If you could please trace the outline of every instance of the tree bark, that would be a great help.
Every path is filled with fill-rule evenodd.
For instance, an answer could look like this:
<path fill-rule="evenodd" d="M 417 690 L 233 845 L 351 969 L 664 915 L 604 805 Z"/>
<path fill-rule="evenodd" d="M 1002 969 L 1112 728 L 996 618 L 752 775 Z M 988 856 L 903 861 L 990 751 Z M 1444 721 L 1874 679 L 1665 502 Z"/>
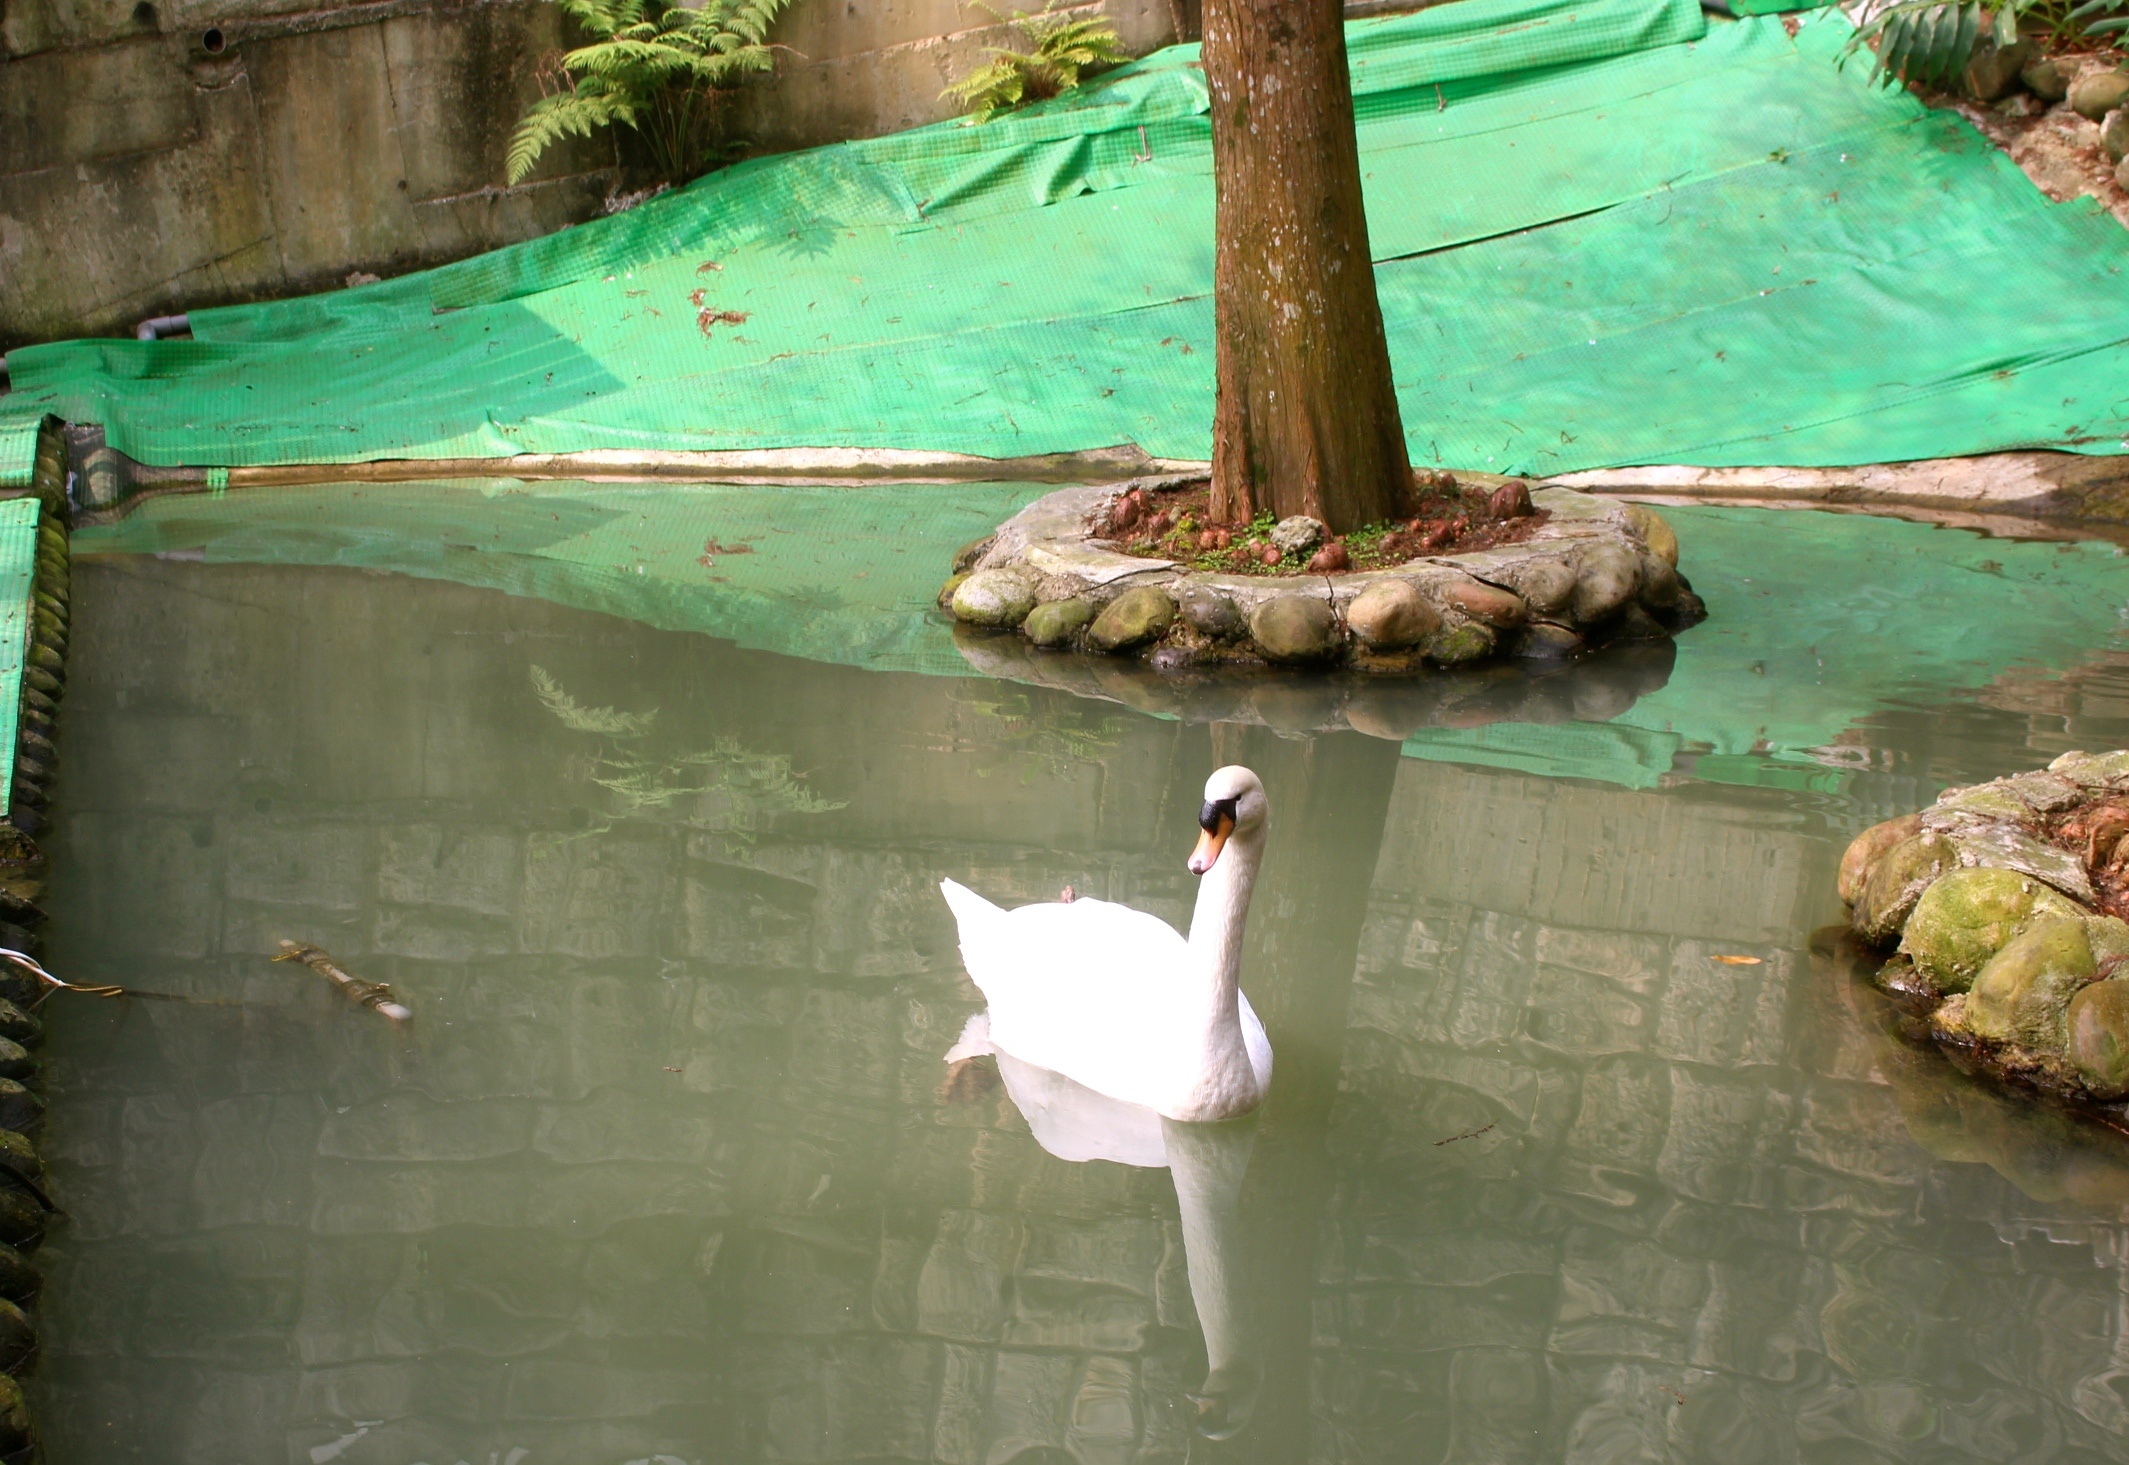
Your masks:
<path fill-rule="evenodd" d="M 1394 516 L 1410 498 L 1410 469 L 1370 258 L 1340 0 L 1205 0 L 1203 58 L 1210 92 L 1216 189 L 1216 398 L 1211 507 L 1214 518 L 1233 523 L 1268 510 L 1280 517 L 1305 513 L 1341 532 Z"/>

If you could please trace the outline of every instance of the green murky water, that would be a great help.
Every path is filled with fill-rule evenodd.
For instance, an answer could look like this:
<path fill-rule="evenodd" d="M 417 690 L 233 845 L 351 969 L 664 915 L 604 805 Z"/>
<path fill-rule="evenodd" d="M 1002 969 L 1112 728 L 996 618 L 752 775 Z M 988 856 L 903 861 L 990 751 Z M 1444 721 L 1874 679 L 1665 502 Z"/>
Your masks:
<path fill-rule="evenodd" d="M 49 956 L 59 973 L 199 999 L 52 1008 L 48 1149 L 66 1220 L 49 1237 L 36 1402 L 53 1464 L 625 1465 L 724 1462 L 1763 1462 L 2116 1461 L 2129 1445 L 2129 1148 L 2001 1101 L 1891 1037 L 1877 1001 L 1810 934 L 1838 917 L 1831 876 L 1850 832 L 1958 783 L 2129 740 L 2129 661 L 2115 635 L 2128 589 L 2108 548 L 2007 544 L 1913 526 L 1720 512 L 1678 519 L 1716 617 L 1610 718 L 1416 730 L 1408 741 L 1203 724 L 1021 684 L 806 662 L 487 587 L 217 549 L 213 532 L 170 545 L 206 559 L 80 558 Z M 1058 1158 L 1021 1117 L 1029 1074 L 942 1094 L 943 1054 L 976 1009 L 935 884 L 948 875 L 1009 905 L 1073 887 L 1186 920 L 1198 789 L 1218 761 L 1256 767 L 1276 813 L 1243 979 L 1279 1054 L 1273 1097 L 1253 1127 L 1160 1135 L 1170 1169 Z M 266 960 L 283 937 L 316 942 L 416 1011 L 404 1040 L 304 970 Z M 1717 579 L 1843 569 L 1853 614 L 1754 607 Z M 1972 570 L 1971 595 L 1884 569 L 1903 554 Z M 952 659 L 950 638 L 914 617 L 895 644 Z M 1809 524 L 1812 557 L 1766 547 L 1786 522 Z M 1913 655 L 1902 627 L 1969 623 Z"/>

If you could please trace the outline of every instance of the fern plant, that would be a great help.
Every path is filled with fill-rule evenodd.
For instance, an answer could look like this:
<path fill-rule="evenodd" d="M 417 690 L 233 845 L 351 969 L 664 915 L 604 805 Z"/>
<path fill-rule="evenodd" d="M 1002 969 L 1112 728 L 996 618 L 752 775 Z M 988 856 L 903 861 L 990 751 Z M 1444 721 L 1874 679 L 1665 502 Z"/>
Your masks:
<path fill-rule="evenodd" d="M 1945 87 L 1965 71 L 1982 36 L 1989 36 L 1999 48 L 2017 43 L 2021 19 L 2037 20 L 2062 41 L 2129 29 L 2129 0 L 2000 0 L 1994 5 L 1978 0 L 1897 0 L 1868 12 L 1840 54 L 1842 64 L 1864 48 L 1873 51 L 1872 79 L 1889 86 L 1895 82 Z"/>
<path fill-rule="evenodd" d="M 1078 86 L 1081 72 L 1118 64 L 1129 59 L 1112 24 L 1103 18 L 1077 18 L 1053 15 L 1056 0 L 1051 0 L 1039 14 L 1015 11 L 1010 19 L 985 3 L 981 8 L 1020 32 L 1027 51 L 987 46 L 989 60 L 946 88 L 941 95 L 958 101 L 969 111 L 971 123 L 981 125 L 995 113 L 1059 95 Z"/>
<path fill-rule="evenodd" d="M 554 0 L 591 39 L 590 43 L 552 58 L 540 71 L 542 96 L 525 111 L 511 139 L 506 162 L 508 182 L 515 184 L 529 173 L 545 149 L 569 135 L 590 136 L 600 128 L 619 126 L 636 131 L 644 140 L 655 168 L 668 180 L 681 183 L 701 171 L 706 157 L 708 125 L 723 92 L 774 66 L 768 29 L 790 0 L 703 0 L 695 8 L 669 0 Z"/>

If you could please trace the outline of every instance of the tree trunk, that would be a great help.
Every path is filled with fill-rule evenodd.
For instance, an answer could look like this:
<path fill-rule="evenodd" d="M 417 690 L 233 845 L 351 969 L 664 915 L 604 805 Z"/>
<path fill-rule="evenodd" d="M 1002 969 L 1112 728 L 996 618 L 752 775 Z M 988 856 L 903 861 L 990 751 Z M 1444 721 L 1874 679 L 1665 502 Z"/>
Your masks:
<path fill-rule="evenodd" d="M 1217 204 L 1216 305 L 1217 387 L 1211 505 L 1214 518 L 1232 522 L 1269 510 L 1280 517 L 1305 513 L 1341 532 L 1394 516 L 1410 497 L 1410 471 L 1369 252 L 1340 0 L 1205 0 L 1203 53 L 1210 94 Z"/>

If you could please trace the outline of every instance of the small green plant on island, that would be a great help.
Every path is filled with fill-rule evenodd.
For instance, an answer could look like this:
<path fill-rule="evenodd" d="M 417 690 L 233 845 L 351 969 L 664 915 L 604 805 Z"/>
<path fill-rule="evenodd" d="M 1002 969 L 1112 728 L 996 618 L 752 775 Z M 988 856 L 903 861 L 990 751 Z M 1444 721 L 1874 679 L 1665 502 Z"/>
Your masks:
<path fill-rule="evenodd" d="M 2117 35 L 2129 27 L 2129 0 L 2002 0 L 1995 5 L 1976 0 L 1945 4 L 1943 0 L 1898 0 L 1866 14 L 1843 49 L 1839 61 L 1843 65 L 1861 51 L 1872 54 L 1872 79 L 1879 82 L 1947 87 L 1963 74 L 1984 38 L 2002 49 L 2018 43 L 2022 29 L 2044 31 L 2060 46 Z"/>
<path fill-rule="evenodd" d="M 1028 50 L 985 47 L 991 59 L 945 89 L 941 95 L 956 100 L 968 109 L 970 123 L 980 125 L 996 113 L 1056 96 L 1079 85 L 1082 72 L 1120 64 L 1129 59 L 1112 24 L 1104 18 L 1076 18 L 1053 14 L 1055 0 L 1038 13 L 1014 11 L 1010 18 L 978 0 L 985 11 L 1019 31 Z"/>
<path fill-rule="evenodd" d="M 512 137 L 506 159 L 507 181 L 514 185 L 530 173 L 545 150 L 569 135 L 589 137 L 602 128 L 622 127 L 642 137 L 652 165 L 664 180 L 679 185 L 706 170 L 712 159 L 713 121 L 726 95 L 748 77 L 774 69 L 768 29 L 791 0 L 703 0 L 695 8 L 669 0 L 553 0 L 590 39 L 587 45 L 544 59 L 538 76 L 544 94 L 525 111 Z"/>

